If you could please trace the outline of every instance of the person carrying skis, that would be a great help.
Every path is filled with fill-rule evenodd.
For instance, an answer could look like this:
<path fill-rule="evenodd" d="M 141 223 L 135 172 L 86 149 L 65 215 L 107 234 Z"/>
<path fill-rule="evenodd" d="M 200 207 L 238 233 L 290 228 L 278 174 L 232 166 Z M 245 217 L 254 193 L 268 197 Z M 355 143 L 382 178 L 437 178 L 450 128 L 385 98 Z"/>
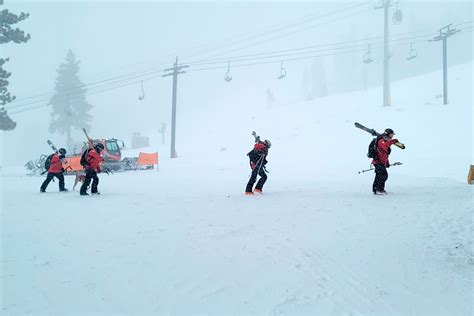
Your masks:
<path fill-rule="evenodd" d="M 101 152 L 104 148 L 103 144 L 99 143 L 92 148 L 87 149 L 83 154 L 83 159 L 81 157 L 81 165 L 83 160 L 85 159 L 83 166 L 86 172 L 84 181 L 80 189 L 80 195 L 89 195 L 86 191 L 92 180 L 91 195 L 100 194 L 98 190 L 99 179 L 97 174 L 101 172 L 101 164 L 103 160 L 101 156 Z"/>
<path fill-rule="evenodd" d="M 251 176 L 246 187 L 245 195 L 253 195 L 254 193 L 262 194 L 262 189 L 267 179 L 266 171 L 265 166 L 267 163 L 266 157 L 268 154 L 268 150 L 271 146 L 271 142 L 268 140 L 261 142 L 257 137 L 254 147 L 248 154 L 250 161 L 250 166 L 252 170 Z M 257 175 L 260 175 L 260 179 L 255 187 L 255 191 L 252 191 L 253 186 L 257 179 Z"/>
<path fill-rule="evenodd" d="M 69 191 L 65 187 L 64 174 L 63 176 L 64 169 L 62 164 L 65 158 L 66 153 L 66 149 L 60 148 L 57 152 L 53 154 L 48 158 L 50 162 L 46 179 L 45 179 L 40 188 L 40 193 L 45 193 L 47 187 L 51 181 L 55 176 L 59 181 L 59 192 L 65 192 Z"/>
<path fill-rule="evenodd" d="M 376 155 L 372 162 L 374 166 L 375 170 L 375 178 L 372 186 L 372 190 L 374 194 L 386 194 L 385 187 L 385 183 L 388 178 L 388 174 L 387 169 L 389 166 L 389 156 L 391 151 L 390 146 L 398 142 L 398 140 L 393 138 L 395 134 L 393 130 L 387 127 L 384 132 L 384 133 L 377 137 L 376 142 Z"/>

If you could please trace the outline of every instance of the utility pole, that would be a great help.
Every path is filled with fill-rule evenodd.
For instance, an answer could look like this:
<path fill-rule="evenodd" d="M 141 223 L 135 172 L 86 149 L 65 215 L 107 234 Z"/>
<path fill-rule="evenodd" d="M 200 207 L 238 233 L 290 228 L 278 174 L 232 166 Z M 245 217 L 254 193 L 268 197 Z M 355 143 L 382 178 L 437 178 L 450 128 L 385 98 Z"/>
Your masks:
<path fill-rule="evenodd" d="M 392 5 L 391 0 L 383 0 L 381 5 L 374 8 L 379 9 L 384 8 L 384 53 L 383 76 L 383 106 L 391 106 L 390 84 L 389 69 L 389 61 L 390 55 L 388 42 L 389 42 L 388 36 L 389 38 L 389 7 Z"/>
<path fill-rule="evenodd" d="M 178 66 L 178 58 L 177 56 L 173 68 L 165 69 L 165 71 L 172 71 L 172 72 L 164 75 L 161 77 L 173 76 L 173 80 L 172 101 L 172 116 L 171 139 L 171 143 L 170 158 L 177 158 L 177 154 L 175 146 L 176 126 L 176 112 L 177 90 L 177 82 L 178 74 L 182 74 L 186 72 L 180 70 L 189 66 L 186 65 Z"/>
<path fill-rule="evenodd" d="M 66 100 L 67 100 L 65 112 L 68 117 L 69 122 L 70 121 L 73 119 L 72 116 L 72 112 L 70 102 L 70 95 L 68 92 L 66 95 Z M 67 136 L 66 146 L 68 151 L 72 150 L 72 146 L 71 129 L 71 124 L 69 124 L 66 132 Z"/>
<path fill-rule="evenodd" d="M 443 89 L 444 105 L 448 104 L 448 80 L 447 75 L 448 77 L 447 60 L 447 39 L 455 34 L 455 33 L 460 32 L 460 30 L 452 29 L 450 29 L 451 24 L 448 25 L 438 30 L 439 34 L 429 41 L 443 41 Z"/>

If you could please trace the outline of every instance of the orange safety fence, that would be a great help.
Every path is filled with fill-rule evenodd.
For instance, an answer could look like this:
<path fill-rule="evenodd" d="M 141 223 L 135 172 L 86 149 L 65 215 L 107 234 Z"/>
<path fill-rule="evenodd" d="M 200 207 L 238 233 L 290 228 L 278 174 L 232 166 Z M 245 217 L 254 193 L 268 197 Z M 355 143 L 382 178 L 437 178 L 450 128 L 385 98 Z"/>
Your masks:
<path fill-rule="evenodd" d="M 157 152 L 153 153 L 146 153 L 140 152 L 139 155 L 138 160 L 137 162 L 139 166 L 158 165 L 158 154 Z"/>
<path fill-rule="evenodd" d="M 84 171 L 83 167 L 81 166 L 80 161 L 81 157 L 79 156 L 75 156 L 77 157 L 72 157 L 66 158 L 66 162 L 64 164 L 63 162 L 63 167 L 67 172 L 76 171 Z"/>

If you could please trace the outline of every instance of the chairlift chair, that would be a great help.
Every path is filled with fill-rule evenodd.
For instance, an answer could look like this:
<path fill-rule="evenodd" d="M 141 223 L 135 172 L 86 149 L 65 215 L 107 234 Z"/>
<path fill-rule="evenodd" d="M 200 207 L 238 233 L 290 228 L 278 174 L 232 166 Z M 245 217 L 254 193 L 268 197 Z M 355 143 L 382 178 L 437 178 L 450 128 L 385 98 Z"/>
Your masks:
<path fill-rule="evenodd" d="M 369 48 L 367 53 L 365 54 L 363 58 L 363 62 L 366 64 L 368 64 L 374 61 L 373 60 L 371 57 L 370 45 L 369 43 Z"/>
<path fill-rule="evenodd" d="M 413 50 L 412 44 L 411 42 L 410 46 L 409 57 L 408 55 L 407 60 L 411 60 L 417 57 L 417 52 L 414 48 Z"/>
<path fill-rule="evenodd" d="M 226 82 L 230 82 L 232 80 L 232 76 L 230 76 L 230 62 L 228 62 L 228 68 L 224 77 L 224 78 Z"/>
<path fill-rule="evenodd" d="M 142 80 L 141 83 L 141 95 L 138 96 L 138 98 L 140 101 L 144 99 L 145 97 L 143 82 Z"/>
<path fill-rule="evenodd" d="M 398 0 L 396 3 L 396 8 L 393 14 L 392 18 L 392 22 L 395 24 L 399 24 L 401 23 L 403 19 L 403 15 L 401 10 L 398 7 Z"/>
<path fill-rule="evenodd" d="M 280 76 L 279 75 L 278 79 L 282 79 L 286 77 L 286 70 L 283 66 L 283 61 L 281 61 Z"/>

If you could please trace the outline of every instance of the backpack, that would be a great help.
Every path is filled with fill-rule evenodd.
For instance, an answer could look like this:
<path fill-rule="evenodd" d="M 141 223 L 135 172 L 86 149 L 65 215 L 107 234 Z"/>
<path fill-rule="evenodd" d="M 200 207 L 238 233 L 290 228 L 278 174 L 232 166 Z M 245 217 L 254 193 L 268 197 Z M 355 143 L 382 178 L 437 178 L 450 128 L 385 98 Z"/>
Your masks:
<path fill-rule="evenodd" d="M 84 167 L 90 164 L 87 161 L 87 157 L 90 151 L 90 147 L 89 149 L 86 149 L 83 153 L 80 160 L 80 165 Z"/>
<path fill-rule="evenodd" d="M 381 135 L 374 138 L 373 138 L 369 145 L 368 150 L 367 157 L 376 160 L 378 160 L 378 141 L 384 137 Z M 389 155 L 391 153 L 391 149 L 389 147 L 387 150 L 387 154 Z"/>
<path fill-rule="evenodd" d="M 377 138 L 373 138 L 368 147 L 368 150 L 367 157 L 376 160 L 378 159 L 377 146 L 380 139 L 380 137 L 375 137 Z"/>
<path fill-rule="evenodd" d="M 50 154 L 52 155 L 49 155 L 46 159 L 44 163 L 45 170 L 48 171 L 50 167 L 51 163 L 52 156 L 55 154 Z"/>

